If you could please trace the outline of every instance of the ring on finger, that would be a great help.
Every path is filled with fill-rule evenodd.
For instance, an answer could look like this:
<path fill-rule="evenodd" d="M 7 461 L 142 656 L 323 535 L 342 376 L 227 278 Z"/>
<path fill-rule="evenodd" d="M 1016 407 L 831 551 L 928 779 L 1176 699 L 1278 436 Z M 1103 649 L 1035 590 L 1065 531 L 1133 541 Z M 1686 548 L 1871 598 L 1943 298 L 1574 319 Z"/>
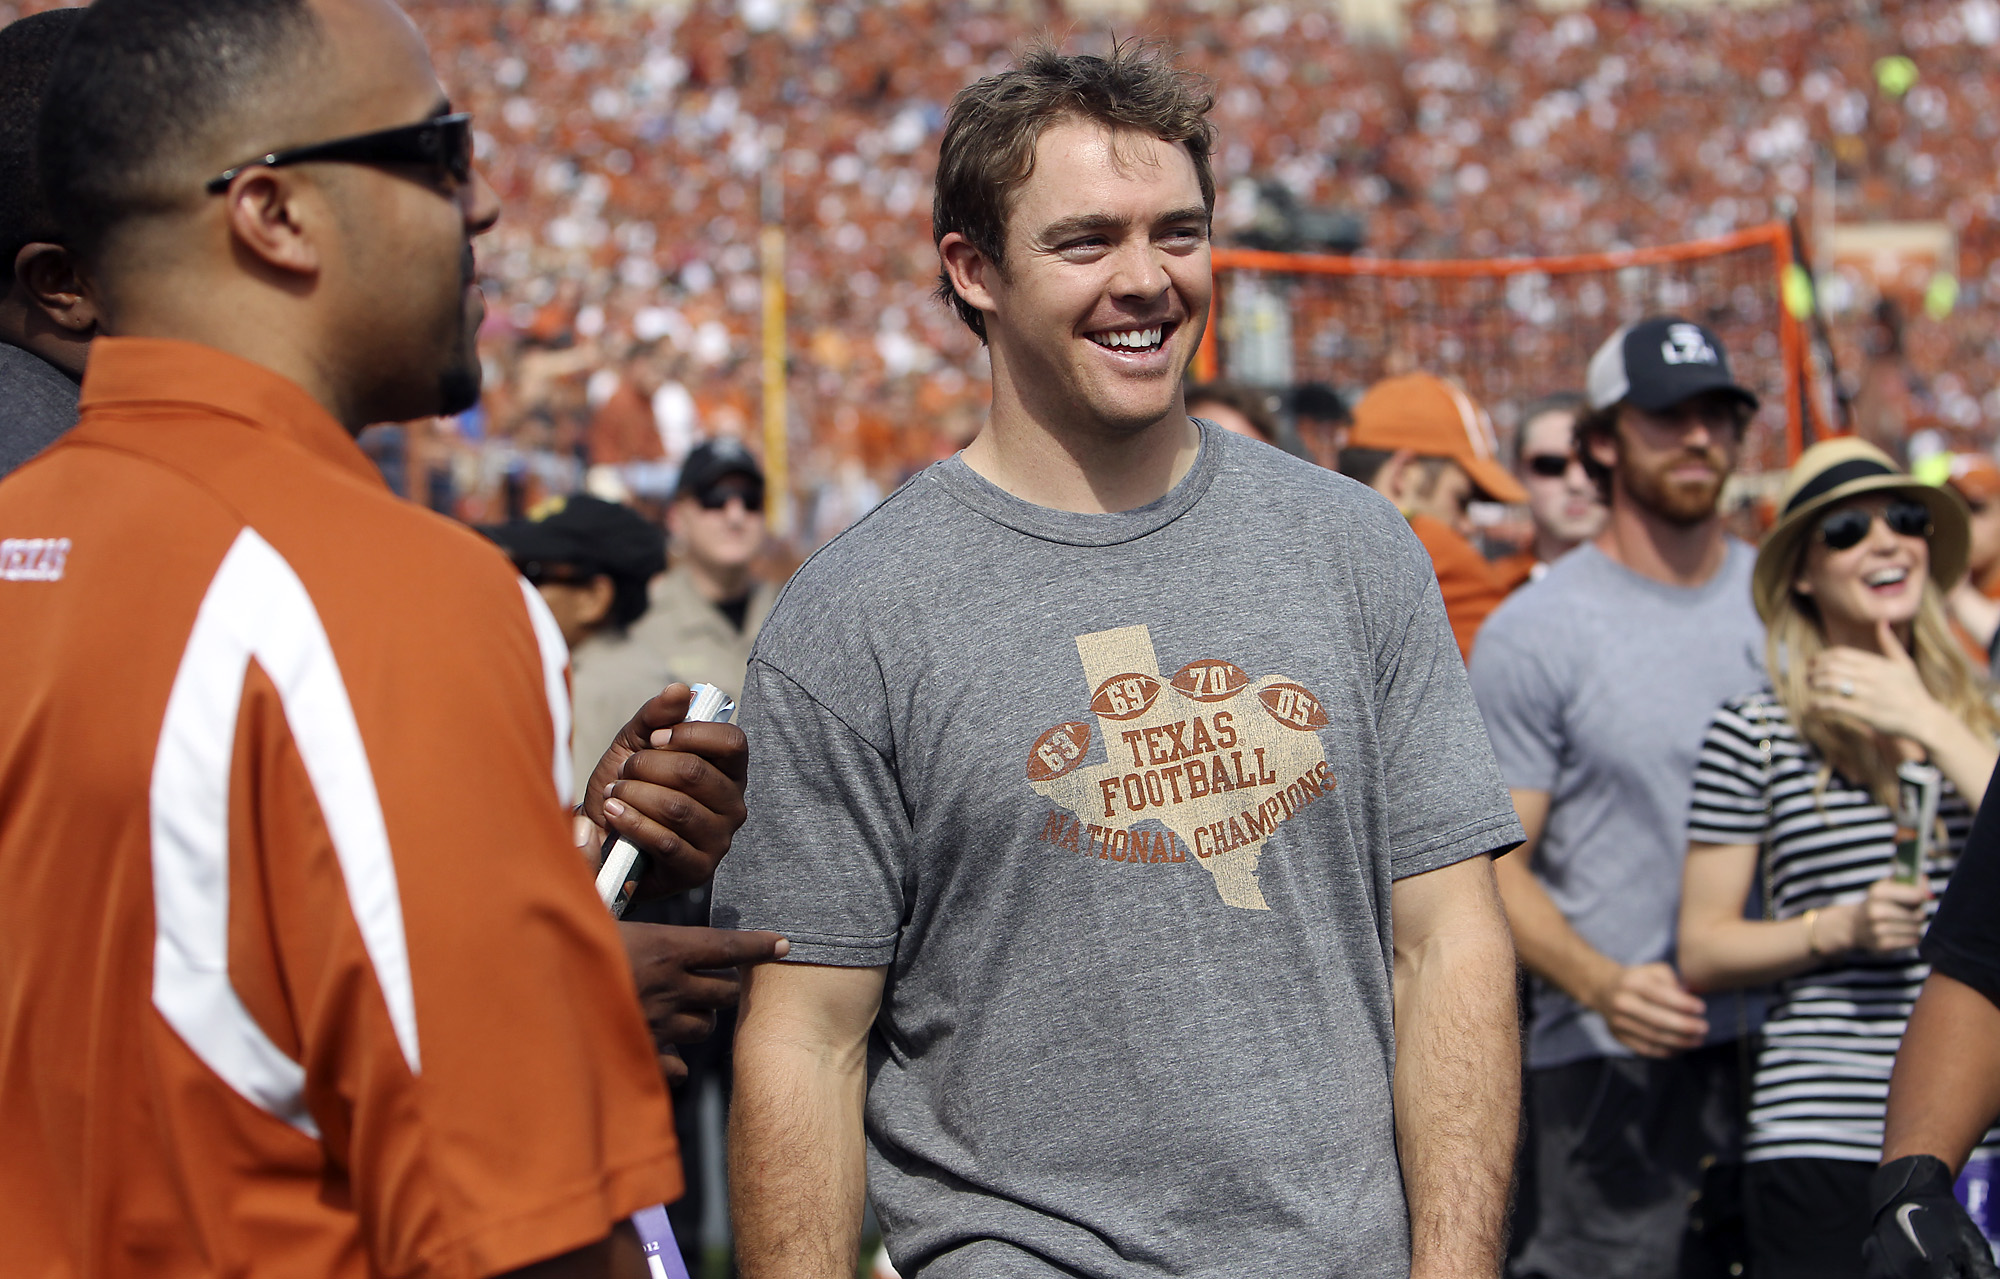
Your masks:
<path fill-rule="evenodd" d="M 1836 691 L 1842 698 L 1852 698 L 1856 692 L 1854 684 L 1850 681 L 1843 680 L 1836 683 Z"/>

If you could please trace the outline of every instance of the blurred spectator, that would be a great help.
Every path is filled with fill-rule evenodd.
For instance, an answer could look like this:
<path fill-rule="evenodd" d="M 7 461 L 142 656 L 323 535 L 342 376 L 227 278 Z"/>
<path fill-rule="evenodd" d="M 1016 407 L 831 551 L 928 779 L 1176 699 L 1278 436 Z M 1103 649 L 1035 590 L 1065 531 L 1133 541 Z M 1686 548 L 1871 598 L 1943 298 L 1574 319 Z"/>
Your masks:
<path fill-rule="evenodd" d="M 1338 469 L 1341 450 L 1346 444 L 1353 419 L 1345 401 L 1333 387 L 1317 382 L 1306 382 L 1292 389 L 1289 404 L 1298 438 L 1309 459 L 1328 469 Z"/>
<path fill-rule="evenodd" d="M 1243 384 L 1225 381 L 1190 384 L 1186 389 L 1184 402 L 1188 415 L 1208 420 L 1228 431 L 1274 445 L 1279 443 L 1277 418 L 1271 406 L 1271 396 L 1266 392 Z"/>
<path fill-rule="evenodd" d="M 1951 454 L 1945 482 L 1964 502 L 1970 514 L 1970 552 L 1965 576 L 1949 588 L 1947 605 L 1953 630 L 1972 658 L 1983 667 L 1992 667 L 1995 637 L 2000 635 L 2000 468 L 1989 455 L 1981 453 Z"/>
<path fill-rule="evenodd" d="M 1514 1271 L 1547 1279 L 1658 1279 L 1725 1274 L 1742 1259 L 1728 1226 L 1742 1218 L 1733 1175 L 1740 1155 L 1743 1037 L 1755 1030 L 1760 1009 L 1735 995 L 1703 1000 L 1688 992 L 1672 962 L 1691 776 L 1713 708 L 1762 680 L 1763 630 L 1751 602 L 1752 549 L 1729 538 L 1718 505 L 1756 399 L 1733 382 L 1718 339 L 1704 328 L 1661 317 L 1615 331 L 1588 364 L 1590 411 L 1576 425 L 1579 447 L 1610 499 L 1606 529 L 1508 600 L 1489 620 L 1471 667 L 1472 684 L 1529 841 L 1495 863 L 1521 962 L 1533 977 L 1526 1110 L 1536 1209 Z"/>
<path fill-rule="evenodd" d="M 645 670 L 633 679 L 624 655 L 628 630 L 649 608 L 649 584 L 666 567 L 665 544 L 659 529 L 631 509 L 587 495 L 550 498 L 528 515 L 482 530 L 506 551 L 523 577 L 537 589 L 554 615 L 571 650 L 575 776 L 580 787 L 587 781 L 602 749 L 594 744 L 612 740 L 630 717 L 630 708 L 657 694 L 666 683 Z"/>
<path fill-rule="evenodd" d="M 606 390 L 589 423 L 589 461 L 594 466 L 654 461 L 665 457 L 666 451 L 654 417 L 651 398 L 654 389 L 645 360 L 632 357 L 619 372 L 600 371 Z"/>
<path fill-rule="evenodd" d="M 1552 562 L 1602 530 L 1607 510 L 1595 482 L 1589 477 L 1575 448 L 1574 427 L 1587 402 L 1582 394 L 1566 391 L 1535 401 L 1526 409 L 1516 436 L 1516 472 L 1525 491 L 1534 529 L 1533 542 L 1521 552 L 1497 563 L 1495 567 L 1511 588 L 1540 577 Z"/>
<path fill-rule="evenodd" d="M 1457 386 L 1426 374 L 1411 374 L 1377 383 L 1356 405 L 1350 439 L 1340 455 L 1340 471 L 1382 492 L 1403 511 L 1431 557 L 1461 654 L 1469 659 L 1478 629 L 1507 593 L 1508 585 L 1472 543 L 1468 505 L 1476 498 L 1512 504 L 1525 501 L 1528 495 L 1494 456 L 1496 441 L 1483 411 Z"/>
<path fill-rule="evenodd" d="M 684 462 L 675 496 L 667 512 L 673 567 L 652 586 L 652 609 L 631 634 L 631 643 L 645 649 L 671 680 L 709 683 L 739 696 L 752 644 L 775 598 L 775 589 L 755 579 L 753 565 L 766 539 L 764 476 L 754 457 L 738 441 L 726 437 L 697 445 Z"/>
<path fill-rule="evenodd" d="M 96 323 L 94 310 L 78 285 L 44 200 L 32 151 L 43 89 L 55 56 L 81 12 L 67 9 L 20 19 L 0 30 L 0 477 L 23 464 L 75 424 L 80 381 Z"/>
<path fill-rule="evenodd" d="M 1885 455 L 1857 438 L 1816 444 L 1792 468 L 1780 498 L 1781 518 L 1760 547 L 1754 575 L 1756 607 L 1769 629 L 1766 688 L 1729 698 L 1712 716 L 1694 776 L 1677 959 L 1690 986 L 1700 992 L 1776 985 L 1757 1046 L 1746 1139 L 1745 1198 L 1751 1274 L 1761 1279 L 1864 1279 L 1863 1244 L 1872 1217 L 1870 1179 L 1883 1157 L 1883 1118 L 1896 1050 L 1927 972 L 1914 953 L 1938 898 L 1945 894 L 1995 767 L 2000 721 L 1981 675 L 1956 652 L 1944 624 L 1942 591 L 1962 576 L 1967 538 L 1964 509 L 1951 496 L 1896 469 Z M 1907 743 L 1942 774 L 1930 850 L 1922 862 L 1898 872 L 1899 778 Z M 1745 901 L 1765 897 L 1762 919 L 1745 919 Z M 1996 1154 L 1990 1133 L 1980 1154 Z"/>
<path fill-rule="evenodd" d="M 539 493 L 580 482 L 577 448 L 590 416 L 582 388 L 632 342 L 657 345 L 687 399 L 652 409 L 671 462 L 680 425 L 697 416 L 711 435 L 733 414 L 754 415 L 762 282 L 757 242 L 765 177 L 782 189 L 795 482 L 802 498 L 850 464 L 882 491 L 962 444 L 987 395 L 978 344 L 926 296 L 937 269 L 928 229 L 931 166 L 944 103 L 1048 20 L 1042 11 L 969 0 L 921 0 L 899 7 L 780 0 L 748 5 L 410 1 L 455 98 L 475 113 L 481 154 L 507 209 L 479 263 L 487 296 L 490 428 L 461 463 L 466 512 L 495 509 L 502 479 L 519 460 Z M 1493 257 L 1606 251 L 1720 234 L 1771 219 L 1780 200 L 1822 191 L 1836 221 L 1943 220 L 1957 236 L 1955 291 L 1934 311 L 1911 297 L 1893 352 L 1863 360 L 1878 283 L 1843 267 L 1824 290 L 1842 367 L 1887 430 L 1919 410 L 1986 441 L 2000 420 L 2000 220 L 1990 155 L 2000 99 L 1992 0 L 1882 0 L 1857 21 L 1804 0 L 1749 6 L 1590 6 L 1411 4 L 1396 57 L 1349 36 L 1334 5 L 1231 5 L 1165 0 L 1146 7 L 1146 23 L 1218 82 L 1217 237 L 1227 243 L 1256 221 L 1260 184 L 1280 183 L 1304 206 L 1338 205 L 1366 224 L 1366 252 L 1385 257 Z M 1908 56 L 1918 78 L 1893 94 L 1872 73 L 1883 55 Z M 1101 42 L 1114 17 L 1078 14 L 1073 40 Z M 1301 427 L 1308 455 L 1330 465 L 1338 446 Z M 1508 289 L 1506 313 L 1531 315 L 1533 289 Z M 844 426 L 842 409 L 871 406 L 859 432 Z M 50 0 L 0 0 L 1 16 Z M 1510 341 L 1502 359 L 1533 365 Z"/>

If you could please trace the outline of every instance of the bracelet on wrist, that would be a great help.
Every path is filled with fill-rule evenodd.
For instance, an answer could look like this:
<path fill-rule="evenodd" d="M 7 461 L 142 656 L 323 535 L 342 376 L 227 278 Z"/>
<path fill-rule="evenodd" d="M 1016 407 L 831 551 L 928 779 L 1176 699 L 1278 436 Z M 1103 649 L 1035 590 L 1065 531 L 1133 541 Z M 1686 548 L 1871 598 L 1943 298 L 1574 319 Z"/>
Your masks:
<path fill-rule="evenodd" d="M 1816 925 L 1821 912 L 1820 908 L 1810 908 L 1803 913 L 1809 955 L 1816 957 L 1822 956 L 1825 952 L 1821 949 L 1816 936 Z"/>

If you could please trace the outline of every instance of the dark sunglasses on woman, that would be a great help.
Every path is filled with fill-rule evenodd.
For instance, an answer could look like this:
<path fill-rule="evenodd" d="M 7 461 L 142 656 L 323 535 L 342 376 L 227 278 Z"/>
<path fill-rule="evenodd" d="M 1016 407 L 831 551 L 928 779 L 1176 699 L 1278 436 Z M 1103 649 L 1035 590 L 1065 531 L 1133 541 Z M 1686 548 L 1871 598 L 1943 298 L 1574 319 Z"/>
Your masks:
<path fill-rule="evenodd" d="M 1830 551 L 1843 551 L 1860 543 L 1868 534 L 1877 515 L 1868 508 L 1854 506 L 1841 509 L 1826 517 L 1819 525 L 1819 538 Z M 1929 538 L 1934 528 L 1929 509 L 1920 502 L 1906 498 L 1895 498 L 1888 502 L 1881 515 L 1890 530 L 1900 536 Z"/>

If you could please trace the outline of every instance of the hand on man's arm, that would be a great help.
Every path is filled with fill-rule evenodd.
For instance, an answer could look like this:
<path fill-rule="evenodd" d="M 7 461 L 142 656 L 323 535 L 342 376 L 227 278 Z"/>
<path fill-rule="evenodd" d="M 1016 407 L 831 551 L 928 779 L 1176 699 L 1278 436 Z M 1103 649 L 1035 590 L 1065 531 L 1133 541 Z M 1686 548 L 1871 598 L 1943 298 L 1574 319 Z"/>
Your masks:
<path fill-rule="evenodd" d="M 869 1034 L 879 1010 L 886 969 L 776 964 L 746 971 L 735 1049 L 735 1088 L 731 1111 L 729 1149 L 730 1199 L 739 1265 L 746 1279 L 850 1279 L 857 1267 L 866 1179 L 862 1122 Z"/>
<path fill-rule="evenodd" d="M 1513 953 L 1488 858 L 1478 857 L 1396 881 L 1392 890 L 1396 1056 L 1394 1099 L 1398 1151 L 1411 1223 L 1412 1279 L 1495 1279 L 1501 1266 L 1519 1115 L 1520 1056 Z"/>
<path fill-rule="evenodd" d="M 784 957 L 790 944 L 777 933 L 620 921 L 619 929 L 639 992 L 640 1001 L 659 1054 L 662 1073 L 670 1085 L 686 1079 L 688 1071 L 675 1046 L 703 1042 L 713 1032 L 718 1011 L 737 1005 L 740 986 L 739 970 Z"/>
<path fill-rule="evenodd" d="M 1639 1056 L 1661 1058 L 1700 1046 L 1706 1037 L 1705 1002 L 1687 990 L 1671 966 L 1661 962 L 1626 966 L 1598 951 L 1577 933 L 1529 869 L 1547 820 L 1551 799 L 1546 791 L 1512 789 L 1509 793 L 1528 838 L 1522 846 L 1497 860 L 1494 870 L 1521 964 L 1604 1018 L 1612 1034 Z"/>

